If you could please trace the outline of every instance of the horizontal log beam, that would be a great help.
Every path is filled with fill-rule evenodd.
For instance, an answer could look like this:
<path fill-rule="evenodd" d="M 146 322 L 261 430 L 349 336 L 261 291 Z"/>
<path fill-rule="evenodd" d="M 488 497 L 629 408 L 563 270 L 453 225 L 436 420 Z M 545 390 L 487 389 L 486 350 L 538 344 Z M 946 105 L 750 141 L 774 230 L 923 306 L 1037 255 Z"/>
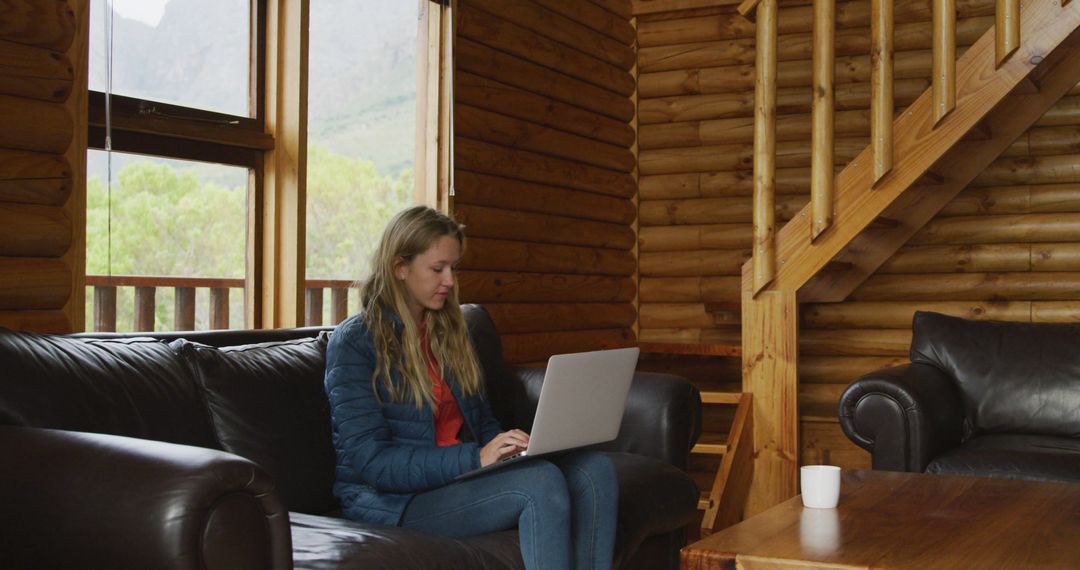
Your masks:
<path fill-rule="evenodd" d="M 554 12 L 558 13 L 629 46 L 636 41 L 636 32 L 628 18 L 619 17 L 593 4 L 576 0 L 534 0 L 534 2 Z"/>
<path fill-rule="evenodd" d="M 506 303 L 611 302 L 630 302 L 636 291 L 633 279 L 629 277 L 614 276 L 483 271 L 470 269 L 462 272 L 459 279 L 462 303 Z"/>
<path fill-rule="evenodd" d="M 68 2 L 50 1 L 39 2 L 24 0 L 14 0 L 5 3 L 5 8 L 0 11 L 0 39 L 46 48 L 65 53 L 71 45 L 75 36 L 77 23 L 74 11 Z"/>
<path fill-rule="evenodd" d="M 754 154 L 753 144 L 722 145 L 642 150 L 639 154 L 639 172 L 643 175 L 651 175 L 745 169 L 752 166 Z M 811 162 L 811 153 L 808 141 L 781 142 L 776 144 L 776 168 L 801 168 L 809 166 Z M 835 139 L 834 166 L 843 166 L 861 152 L 869 141 L 868 137 L 844 138 Z"/>
<path fill-rule="evenodd" d="M 633 118 L 635 111 L 633 103 L 629 98 L 536 64 L 518 57 L 491 49 L 486 46 L 462 37 L 455 42 L 455 61 L 457 69 L 558 100 L 606 116 L 626 122 Z"/>
<path fill-rule="evenodd" d="M 531 151 L 621 172 L 628 172 L 634 167 L 634 157 L 628 148 L 605 143 L 545 126 L 468 105 L 458 104 L 455 108 L 455 134 L 511 148 Z"/>
<path fill-rule="evenodd" d="M 679 251 L 741 249 L 748 248 L 752 245 L 752 226 L 748 223 L 736 223 L 732 224 L 721 224 L 674 226 L 640 226 L 639 231 L 639 249 L 643 257 L 645 253 Z"/>
<path fill-rule="evenodd" d="M 805 384 L 826 384 L 841 383 L 845 385 L 865 374 L 878 370 L 904 364 L 909 361 L 907 357 L 901 356 L 817 356 L 805 355 L 800 357 L 798 364 L 799 382 Z"/>
<path fill-rule="evenodd" d="M 1059 241 L 1069 241 L 1075 239 L 1080 228 L 1080 213 L 1050 213 L 994 216 L 970 216 L 935 219 L 925 226 L 907 243 L 911 245 L 1044 242 Z"/>
<path fill-rule="evenodd" d="M 552 355 L 626 346 L 634 340 L 633 330 L 628 329 L 612 329 L 569 331 L 553 334 L 549 332 L 517 334 L 501 334 L 504 359 L 511 364 L 539 363 L 545 361 Z"/>
<path fill-rule="evenodd" d="M 462 169 L 524 181 L 565 187 L 612 196 L 627 198 L 634 195 L 636 186 L 629 173 L 620 173 L 587 165 L 581 163 L 520 150 L 516 150 L 457 136 L 455 143 L 455 166 Z"/>
<path fill-rule="evenodd" d="M 592 248 L 481 238 L 470 238 L 462 262 L 462 267 L 468 270 L 505 271 L 520 271 L 590 275 L 631 276 L 637 267 L 631 251 Z"/>
<path fill-rule="evenodd" d="M 470 237 L 484 237 L 498 239 L 625 250 L 631 250 L 635 243 L 635 236 L 631 226 L 583 220 L 561 216 L 514 211 L 474 205 L 461 204 L 455 207 L 455 219 L 468 227 Z M 539 233 L 536 228 L 543 228 Z"/>
<path fill-rule="evenodd" d="M 40 101 L 19 97 L 0 95 L 0 125 L 5 125 L 0 131 L 0 147 L 8 149 L 23 150 L 48 153 L 64 153 L 73 141 L 74 122 L 66 106 L 59 103 Z"/>
<path fill-rule="evenodd" d="M 462 170 L 458 168 L 455 173 L 455 205 L 471 204 L 524 212 L 564 216 L 575 218 L 628 225 L 636 218 L 637 212 L 633 203 L 625 199 L 576 190 L 525 182 Z"/>
<path fill-rule="evenodd" d="M 663 277 L 688 276 L 741 275 L 741 266 L 750 258 L 751 234 L 746 234 L 745 239 L 745 248 L 740 250 L 671 251 L 641 252 L 639 262 L 639 271 L 641 275 Z"/>
<path fill-rule="evenodd" d="M 0 94 L 10 95 L 54 102 L 65 102 L 73 87 L 74 75 L 74 68 L 66 54 L 46 49 L 0 40 L 0 79 Z"/>
<path fill-rule="evenodd" d="M 489 303 L 484 306 L 496 324 L 501 335 L 511 334 L 596 329 L 631 328 L 637 316 L 632 303 Z"/>
<path fill-rule="evenodd" d="M 455 21 L 455 33 L 462 38 L 467 38 L 499 51 L 516 56 L 625 97 L 629 97 L 635 90 L 634 79 L 627 70 L 616 67 L 545 37 L 530 28 L 523 27 L 483 11 L 472 8 L 469 3 L 459 6 Z"/>
<path fill-rule="evenodd" d="M 0 257 L 0 310 L 45 310 L 62 309 L 69 299 L 71 292 L 72 275 L 69 266 L 60 259 L 48 258 L 30 258 Z"/>
<path fill-rule="evenodd" d="M 74 332 L 72 325 L 64 312 L 59 310 L 0 310 L 0 327 L 18 331 L 30 331 L 45 334 L 62 334 Z"/>
<path fill-rule="evenodd" d="M 752 204 L 744 198 L 713 198 L 678 200 L 643 200 L 640 205 L 639 222 L 641 226 L 696 225 L 715 223 L 750 223 L 752 212 Z M 776 196 L 774 205 L 778 220 L 789 220 L 807 204 L 809 197 L 805 195 L 796 195 L 784 194 Z"/>
<path fill-rule="evenodd" d="M 9 256 L 40 257 L 59 257 L 66 253 L 71 245 L 73 237 L 72 222 L 63 209 L 59 207 L 0 203 L 0 255 Z"/>
<path fill-rule="evenodd" d="M 706 198 L 733 196 L 750 196 L 752 192 L 752 169 L 706 173 L 689 173 L 647 176 L 641 176 L 639 184 L 641 200 L 659 199 Z M 808 193 L 810 168 L 805 168 L 776 168 L 775 184 L 777 193 L 782 194 Z"/>
<path fill-rule="evenodd" d="M 485 11 L 520 27 L 528 29 L 549 39 L 571 47 L 626 71 L 632 68 L 636 59 L 632 48 L 626 43 L 613 39 L 595 30 L 576 20 L 532 2 L 505 2 L 501 0 L 469 0 L 467 4 Z"/>
<path fill-rule="evenodd" d="M 1015 273 L 991 273 L 878 275 L 869 278 L 848 297 L 852 301 L 990 301 L 1005 298 L 1012 300 L 1073 300 L 1080 289 L 1080 273 L 1072 272 L 1038 273 L 1019 272 Z"/>
<path fill-rule="evenodd" d="M 627 148 L 633 145 L 635 139 L 634 130 L 628 123 L 548 97 L 470 73 L 458 72 L 455 76 L 455 101 L 539 124 Z"/>
<path fill-rule="evenodd" d="M 741 281 L 739 277 L 727 276 L 709 276 L 707 277 L 641 277 L 640 282 L 640 299 L 641 303 L 656 302 L 736 302 L 740 299 Z"/>

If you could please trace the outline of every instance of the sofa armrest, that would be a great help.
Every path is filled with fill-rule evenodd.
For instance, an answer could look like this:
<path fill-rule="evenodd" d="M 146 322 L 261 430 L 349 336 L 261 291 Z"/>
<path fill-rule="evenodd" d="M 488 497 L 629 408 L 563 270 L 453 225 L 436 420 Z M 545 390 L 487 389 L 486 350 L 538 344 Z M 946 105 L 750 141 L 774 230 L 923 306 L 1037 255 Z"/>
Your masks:
<path fill-rule="evenodd" d="M 5 426 L 0 427 L 0 504 L 5 506 L 0 528 L 5 545 L 0 554 L 0 567 L 74 567 L 189 569 L 216 568 L 287 569 L 292 567 L 289 517 L 268 475 L 251 461 L 221 451 L 117 436 L 65 431 Z"/>
<path fill-rule="evenodd" d="M 676 375 L 636 371 L 630 390 L 618 437 L 614 441 L 596 446 L 598 450 L 624 452 L 653 457 L 686 471 L 689 452 L 701 434 L 701 401 L 699 391 L 685 379 Z M 514 406 L 514 425 L 530 431 L 544 376 L 544 368 L 518 368 L 512 376 L 523 388 L 523 395 Z"/>
<path fill-rule="evenodd" d="M 845 434 L 859 446 L 871 452 L 873 468 L 882 470 L 922 472 L 933 458 L 943 451 L 960 444 L 962 435 L 963 411 L 959 395 L 953 381 L 941 370 L 933 366 L 917 363 L 884 369 L 866 375 L 852 382 L 841 395 L 839 407 L 840 424 Z"/>

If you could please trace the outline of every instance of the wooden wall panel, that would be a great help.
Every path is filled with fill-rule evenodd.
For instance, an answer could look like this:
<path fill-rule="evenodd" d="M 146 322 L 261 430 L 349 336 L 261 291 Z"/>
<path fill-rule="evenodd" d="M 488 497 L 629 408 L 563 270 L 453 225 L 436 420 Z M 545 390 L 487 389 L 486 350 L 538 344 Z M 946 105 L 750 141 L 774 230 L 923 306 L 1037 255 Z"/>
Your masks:
<path fill-rule="evenodd" d="M 505 358 L 512 363 L 542 362 L 553 353 L 582 351 L 633 342 L 637 312 L 633 303 L 636 293 L 636 165 L 634 120 L 636 83 L 632 70 L 636 62 L 629 0 L 530 0 L 524 3 L 495 0 L 460 0 L 456 59 L 457 73 L 455 112 L 455 193 L 452 209 L 469 236 L 460 279 L 462 301 L 485 303 L 502 335 Z"/>
<path fill-rule="evenodd" d="M 68 332 L 82 329 L 83 314 L 85 183 L 87 0 L 20 0 L 0 8 L 0 327 L 47 332 Z"/>

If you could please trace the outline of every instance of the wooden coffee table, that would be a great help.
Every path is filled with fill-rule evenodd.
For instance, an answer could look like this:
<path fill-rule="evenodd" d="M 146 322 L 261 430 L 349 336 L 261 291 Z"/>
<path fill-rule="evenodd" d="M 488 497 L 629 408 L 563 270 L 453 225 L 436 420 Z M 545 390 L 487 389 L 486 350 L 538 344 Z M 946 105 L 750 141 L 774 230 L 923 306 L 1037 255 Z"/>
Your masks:
<path fill-rule="evenodd" d="M 852 471 L 843 473 L 840 503 L 836 509 L 805 509 L 799 496 L 682 549 L 682 570 L 728 569 L 855 568 L 893 569 L 926 568 L 1080 568 L 1080 484 L 1042 483 L 982 478 L 874 471 Z"/>

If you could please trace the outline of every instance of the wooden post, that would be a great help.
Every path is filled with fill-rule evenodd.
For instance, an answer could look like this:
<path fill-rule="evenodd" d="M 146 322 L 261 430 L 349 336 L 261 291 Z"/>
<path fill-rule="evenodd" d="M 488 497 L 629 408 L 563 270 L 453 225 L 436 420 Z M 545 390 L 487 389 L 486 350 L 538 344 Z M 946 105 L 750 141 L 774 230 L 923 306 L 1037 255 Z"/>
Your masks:
<path fill-rule="evenodd" d="M 174 330 L 181 331 L 191 331 L 195 330 L 195 287 L 174 287 Z"/>
<path fill-rule="evenodd" d="M 116 332 L 116 311 L 117 289 L 115 286 L 94 286 L 94 330 L 97 332 Z"/>
<path fill-rule="evenodd" d="M 956 101 L 955 62 L 955 45 L 956 13 L 955 0 L 934 0 L 933 27 L 933 67 L 932 78 L 934 101 L 933 109 L 935 125 L 955 107 Z"/>
<path fill-rule="evenodd" d="M 331 324 L 336 325 L 344 320 L 348 315 L 348 295 L 349 289 L 346 287 L 335 287 L 331 289 Z"/>
<path fill-rule="evenodd" d="M 323 319 L 323 289 L 320 287 L 309 287 L 306 291 L 306 326 L 318 326 L 322 325 Z"/>
<path fill-rule="evenodd" d="M 155 329 L 156 291 L 156 287 L 139 286 L 135 288 L 135 301 L 134 330 L 138 332 L 153 332 Z"/>
<path fill-rule="evenodd" d="M 209 318 L 210 330 L 223 330 L 229 328 L 229 288 L 225 287 L 214 287 L 210 289 Z"/>
<path fill-rule="evenodd" d="M 249 204 L 249 212 L 259 213 L 258 217 L 249 217 L 249 247 L 246 290 L 247 324 L 255 328 L 297 327 L 303 320 L 303 295 L 305 277 L 307 115 L 307 93 L 309 0 L 272 0 L 267 3 L 265 113 L 266 131 L 274 136 L 275 146 L 263 156 L 263 167 L 259 173 L 263 181 L 263 192 L 250 192 L 251 200 L 261 200 L 261 204 Z"/>
<path fill-rule="evenodd" d="M 832 224 L 834 165 L 834 60 L 835 4 L 833 0 L 814 0 L 813 63 L 812 136 L 811 162 L 812 232 L 811 239 L 815 239 Z"/>
<path fill-rule="evenodd" d="M 762 0 L 757 7 L 754 150 L 753 241 L 753 292 L 758 292 L 774 278 L 776 266 L 775 245 L 775 213 L 774 209 L 776 144 L 775 137 L 777 18 L 777 0 Z"/>
<path fill-rule="evenodd" d="M 877 184 L 892 168 L 893 160 L 893 26 L 892 1 L 888 0 L 871 0 L 872 65 L 871 80 L 871 144 L 873 151 L 873 184 Z"/>
<path fill-rule="evenodd" d="M 997 0 L 995 13 L 996 63 L 999 68 L 1016 50 L 1020 43 L 1020 0 Z"/>
<path fill-rule="evenodd" d="M 744 274 L 742 300 L 743 391 L 753 394 L 753 476 L 745 514 L 750 517 L 796 495 L 799 460 L 798 390 L 797 367 L 798 345 L 798 309 L 795 291 L 771 290 L 752 295 Z"/>

